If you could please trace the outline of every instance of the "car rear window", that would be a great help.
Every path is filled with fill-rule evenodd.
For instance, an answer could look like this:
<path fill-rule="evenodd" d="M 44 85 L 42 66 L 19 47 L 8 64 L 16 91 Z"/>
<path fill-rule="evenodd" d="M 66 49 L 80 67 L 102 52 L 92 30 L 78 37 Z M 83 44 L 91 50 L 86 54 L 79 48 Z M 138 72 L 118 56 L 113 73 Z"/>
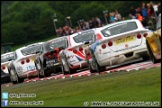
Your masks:
<path fill-rule="evenodd" d="M 74 41 L 77 43 L 84 42 L 88 42 L 93 40 L 95 34 L 94 31 L 88 31 L 86 32 L 81 32 L 81 34 L 76 35 L 78 36 L 73 37 Z"/>
<path fill-rule="evenodd" d="M 107 28 L 101 31 L 104 37 L 107 37 L 118 34 L 130 31 L 135 30 L 138 28 L 136 22 L 123 22 L 121 23 L 117 23 L 116 25 L 110 26 Z"/>
<path fill-rule="evenodd" d="M 47 51 L 54 50 L 56 48 L 67 48 L 68 47 L 68 43 L 67 38 L 60 38 L 56 39 L 52 41 L 46 43 L 45 47 Z"/>
<path fill-rule="evenodd" d="M 40 45 L 33 45 L 21 50 L 22 54 L 25 55 L 36 54 L 38 52 L 42 51 L 42 45 L 38 44 Z"/>
<path fill-rule="evenodd" d="M 1 56 L 1 63 L 2 63 L 13 60 L 15 59 L 15 55 L 14 52 L 12 53 L 6 54 Z"/>

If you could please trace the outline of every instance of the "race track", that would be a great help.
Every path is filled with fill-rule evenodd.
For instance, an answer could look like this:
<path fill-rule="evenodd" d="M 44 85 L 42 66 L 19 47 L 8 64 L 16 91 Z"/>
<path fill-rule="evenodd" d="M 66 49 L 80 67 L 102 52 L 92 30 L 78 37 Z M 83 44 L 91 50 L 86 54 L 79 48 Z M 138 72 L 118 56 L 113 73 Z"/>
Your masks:
<path fill-rule="evenodd" d="M 126 72 L 124 71 L 129 72 L 134 70 L 138 71 L 139 70 L 149 69 L 155 67 L 161 67 L 161 63 L 158 63 L 154 64 L 150 61 L 143 61 L 145 62 L 136 63 L 123 66 L 122 66 L 115 68 L 111 69 L 107 69 L 106 71 L 100 73 L 101 74 L 105 74 L 113 72 L 117 72 L 121 71 Z M 47 77 L 43 78 L 37 78 L 29 79 L 25 79 L 24 83 L 28 83 L 37 81 L 48 80 L 53 80 L 62 79 L 75 77 L 90 76 L 95 75 L 99 75 L 99 73 L 95 73 L 92 74 L 88 71 L 90 70 L 85 70 L 74 74 L 66 75 L 60 74 Z M 2 83 L 1 88 L 4 87 L 6 87 L 15 86 L 11 83 L 5 83 L 7 84 L 3 84 Z"/>

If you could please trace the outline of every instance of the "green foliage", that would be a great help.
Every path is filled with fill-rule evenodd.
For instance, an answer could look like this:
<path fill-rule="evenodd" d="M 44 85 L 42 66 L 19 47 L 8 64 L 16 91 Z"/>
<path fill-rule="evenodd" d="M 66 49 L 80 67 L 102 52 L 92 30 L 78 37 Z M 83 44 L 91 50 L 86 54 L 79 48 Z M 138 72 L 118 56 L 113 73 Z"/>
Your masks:
<path fill-rule="evenodd" d="M 56 23 L 56 27 L 58 28 L 65 25 L 65 17 L 70 16 L 72 21 L 73 28 L 78 25 L 77 21 L 81 19 L 88 20 L 92 18 L 98 16 L 104 23 L 105 21 L 103 13 L 104 10 L 108 10 L 110 12 L 117 10 L 118 10 L 121 15 L 122 16 L 127 17 L 131 8 L 129 7 L 134 6 L 135 9 L 137 6 L 141 7 L 141 3 L 143 2 L 148 3 L 147 1 L 98 1 L 38 1 L 1 1 L 1 36 L 3 37 L 1 41 L 3 43 L 14 42 L 15 45 L 21 44 L 24 40 L 27 42 L 33 40 L 37 40 L 44 39 L 49 36 L 55 35 L 55 32 L 53 22 L 53 16 L 55 12 L 57 14 L 56 19 L 59 19 Z M 14 33 L 17 32 L 19 33 Z"/>
<path fill-rule="evenodd" d="M 12 42 L 21 44 L 22 43 L 25 41 L 26 41 L 27 37 L 27 34 L 25 30 L 24 31 L 25 24 L 23 24 L 19 22 L 15 21 L 12 21 L 4 25 L 4 28 L 2 28 L 2 43 L 3 41 L 6 42 Z M 4 29 L 5 28 L 7 29 Z"/>
<path fill-rule="evenodd" d="M 100 4 L 99 4 L 96 2 L 91 2 L 89 3 L 81 5 L 78 9 L 77 9 L 73 12 L 71 16 L 72 16 L 72 20 L 76 21 L 77 20 L 83 19 L 87 21 L 88 20 L 92 18 L 92 17 L 96 17 L 97 16 L 102 20 L 104 20 L 103 10 L 107 9 L 106 8 L 104 5 Z M 76 22 L 73 23 L 76 25 Z"/>

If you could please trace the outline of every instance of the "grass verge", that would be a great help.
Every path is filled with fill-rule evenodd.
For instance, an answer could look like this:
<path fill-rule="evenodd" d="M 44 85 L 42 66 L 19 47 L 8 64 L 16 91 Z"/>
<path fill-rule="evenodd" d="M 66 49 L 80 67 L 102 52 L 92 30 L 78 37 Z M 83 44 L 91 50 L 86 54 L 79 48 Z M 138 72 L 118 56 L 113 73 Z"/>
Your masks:
<path fill-rule="evenodd" d="M 2 88 L 2 92 L 17 93 L 34 93 L 36 94 L 36 98 L 9 98 L 9 101 L 44 101 L 44 106 L 51 106 L 58 107 L 62 106 L 71 107 L 82 107 L 84 106 L 84 102 L 88 102 L 90 103 L 94 101 L 100 101 L 105 102 L 109 101 L 110 102 L 117 101 L 142 102 L 140 101 L 147 102 L 159 102 L 159 103 L 161 107 L 161 74 L 160 67 L 155 67 L 157 68 L 153 68 L 146 70 L 135 71 L 127 72 L 119 72 L 100 75 L 91 76 L 75 78 L 69 78 L 53 80 L 40 81 L 28 83 L 18 84 L 10 87 L 4 88 Z"/>

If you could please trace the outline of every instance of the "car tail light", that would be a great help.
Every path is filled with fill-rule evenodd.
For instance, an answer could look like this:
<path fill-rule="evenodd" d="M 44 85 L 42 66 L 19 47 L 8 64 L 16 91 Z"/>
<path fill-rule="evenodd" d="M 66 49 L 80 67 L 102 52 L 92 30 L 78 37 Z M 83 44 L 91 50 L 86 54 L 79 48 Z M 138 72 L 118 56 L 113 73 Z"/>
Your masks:
<path fill-rule="evenodd" d="M 143 35 L 145 38 L 148 34 L 149 33 L 144 33 Z"/>
<path fill-rule="evenodd" d="M 25 63 L 23 59 L 21 62 L 21 64 L 24 64 Z"/>
<path fill-rule="evenodd" d="M 141 38 L 141 34 L 137 34 L 137 38 L 140 39 Z"/>
<path fill-rule="evenodd" d="M 0 67 L 3 69 L 1 70 L 5 70 L 5 66 Z"/>
<path fill-rule="evenodd" d="M 77 50 L 75 49 L 72 50 L 74 51 L 72 52 L 77 53 Z"/>
<path fill-rule="evenodd" d="M 26 59 L 26 62 L 29 63 L 30 61 L 30 59 Z"/>
<path fill-rule="evenodd" d="M 113 44 L 110 40 L 108 43 L 109 46 L 112 46 Z"/>
<path fill-rule="evenodd" d="M 79 49 L 80 52 L 84 50 L 83 49 L 81 46 Z"/>
<path fill-rule="evenodd" d="M 48 55 L 48 59 L 51 59 L 52 57 L 52 55 Z"/>
<path fill-rule="evenodd" d="M 43 57 L 46 57 L 47 55 L 48 54 L 44 54 Z"/>
<path fill-rule="evenodd" d="M 57 57 L 57 54 L 55 53 L 52 55 L 55 57 Z"/>
<path fill-rule="evenodd" d="M 104 44 L 102 44 L 102 48 L 105 49 L 106 47 L 106 45 Z"/>

